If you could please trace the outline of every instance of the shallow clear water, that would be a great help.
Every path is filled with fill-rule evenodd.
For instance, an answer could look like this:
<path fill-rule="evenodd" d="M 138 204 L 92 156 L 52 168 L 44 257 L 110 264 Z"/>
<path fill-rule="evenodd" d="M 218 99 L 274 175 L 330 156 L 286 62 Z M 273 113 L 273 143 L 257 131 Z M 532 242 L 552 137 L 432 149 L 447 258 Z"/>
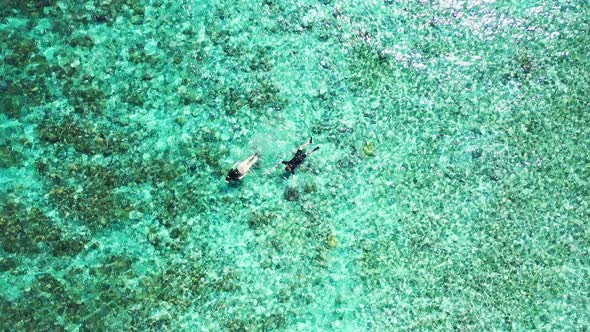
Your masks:
<path fill-rule="evenodd" d="M 5 330 L 387 331 L 426 330 L 534 330 L 583 331 L 590 328 L 590 217 L 589 194 L 590 160 L 590 6 L 587 1 L 251 1 L 39 0 L 26 2 L 5 0 L 0 7 L 0 327 Z M 292 177 L 272 165 L 291 156 L 310 136 L 319 150 L 308 156 Z M 240 184 L 223 181 L 230 167 L 257 151 L 261 158 Z"/>

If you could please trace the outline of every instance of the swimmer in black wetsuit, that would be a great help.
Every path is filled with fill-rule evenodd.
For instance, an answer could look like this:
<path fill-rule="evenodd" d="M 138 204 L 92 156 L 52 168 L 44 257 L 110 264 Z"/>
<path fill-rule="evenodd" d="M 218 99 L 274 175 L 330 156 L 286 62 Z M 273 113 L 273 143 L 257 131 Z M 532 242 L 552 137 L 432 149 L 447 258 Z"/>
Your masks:
<path fill-rule="evenodd" d="M 309 142 L 302 144 L 298 149 L 295 155 L 291 160 L 287 161 L 282 161 L 276 164 L 275 167 L 281 164 L 288 165 L 284 168 L 286 172 L 289 172 L 294 175 L 295 173 L 295 168 L 302 164 L 306 157 L 320 148 L 316 147 L 310 151 L 304 152 L 304 148 L 308 146 L 308 145 L 312 143 L 312 138 L 310 138 Z"/>

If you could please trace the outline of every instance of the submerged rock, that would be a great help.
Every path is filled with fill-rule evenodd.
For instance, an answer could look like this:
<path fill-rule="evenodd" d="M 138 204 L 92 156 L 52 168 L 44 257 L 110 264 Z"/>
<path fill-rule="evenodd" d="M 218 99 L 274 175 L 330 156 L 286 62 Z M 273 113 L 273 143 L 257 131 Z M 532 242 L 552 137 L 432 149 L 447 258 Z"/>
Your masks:
<path fill-rule="evenodd" d="M 329 248 L 334 248 L 337 246 L 338 242 L 335 234 L 331 233 L 330 233 L 326 235 L 326 246 Z"/>
<path fill-rule="evenodd" d="M 8 80 L 0 80 L 0 91 L 5 92 L 3 91 L 7 91 L 9 87 L 11 82 Z"/>
<path fill-rule="evenodd" d="M 287 187 L 285 190 L 284 194 L 284 198 L 289 201 L 295 201 L 299 200 L 300 196 L 300 194 L 298 190 L 294 188 L 290 187 Z"/>
<path fill-rule="evenodd" d="M 369 141 L 363 146 L 363 152 L 368 156 L 374 156 L 375 154 L 375 144 Z"/>

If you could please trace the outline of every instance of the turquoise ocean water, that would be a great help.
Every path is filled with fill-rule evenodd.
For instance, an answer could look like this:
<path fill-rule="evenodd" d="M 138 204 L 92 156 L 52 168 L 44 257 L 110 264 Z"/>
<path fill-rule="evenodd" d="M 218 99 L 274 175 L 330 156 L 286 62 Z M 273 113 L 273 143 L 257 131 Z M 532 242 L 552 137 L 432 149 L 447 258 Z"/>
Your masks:
<path fill-rule="evenodd" d="M 0 330 L 31 331 L 589 331 L 590 322 L 590 4 L 583 0 L 536 1 L 474 0 L 406 1 L 400 0 L 204 1 L 100 0 L 0 0 Z M 292 177 L 272 165 L 290 158 L 311 136 L 319 150 L 308 157 Z M 241 183 L 227 184 L 224 179 L 231 166 L 256 152 L 261 157 Z"/>

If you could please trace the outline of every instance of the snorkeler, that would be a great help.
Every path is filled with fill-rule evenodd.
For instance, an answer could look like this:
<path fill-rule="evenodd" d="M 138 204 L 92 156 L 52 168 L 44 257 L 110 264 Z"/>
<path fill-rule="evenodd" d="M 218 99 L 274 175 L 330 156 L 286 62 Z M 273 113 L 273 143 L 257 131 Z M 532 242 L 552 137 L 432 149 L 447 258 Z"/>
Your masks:
<path fill-rule="evenodd" d="M 287 161 L 282 161 L 276 164 L 275 163 L 275 167 L 280 166 L 278 165 L 283 164 L 288 165 L 284 168 L 286 172 L 289 172 L 294 175 L 295 173 L 295 168 L 302 164 L 306 157 L 319 149 L 319 147 L 315 147 L 313 150 L 305 152 L 303 151 L 308 145 L 312 143 L 312 136 L 309 141 L 301 145 L 298 149 L 295 155 L 291 160 Z"/>
<path fill-rule="evenodd" d="M 237 181 L 242 179 L 247 173 L 250 169 L 258 160 L 258 155 L 259 154 L 255 153 L 247 159 L 241 162 L 237 163 L 229 170 L 228 174 L 225 179 L 227 181 Z"/>

